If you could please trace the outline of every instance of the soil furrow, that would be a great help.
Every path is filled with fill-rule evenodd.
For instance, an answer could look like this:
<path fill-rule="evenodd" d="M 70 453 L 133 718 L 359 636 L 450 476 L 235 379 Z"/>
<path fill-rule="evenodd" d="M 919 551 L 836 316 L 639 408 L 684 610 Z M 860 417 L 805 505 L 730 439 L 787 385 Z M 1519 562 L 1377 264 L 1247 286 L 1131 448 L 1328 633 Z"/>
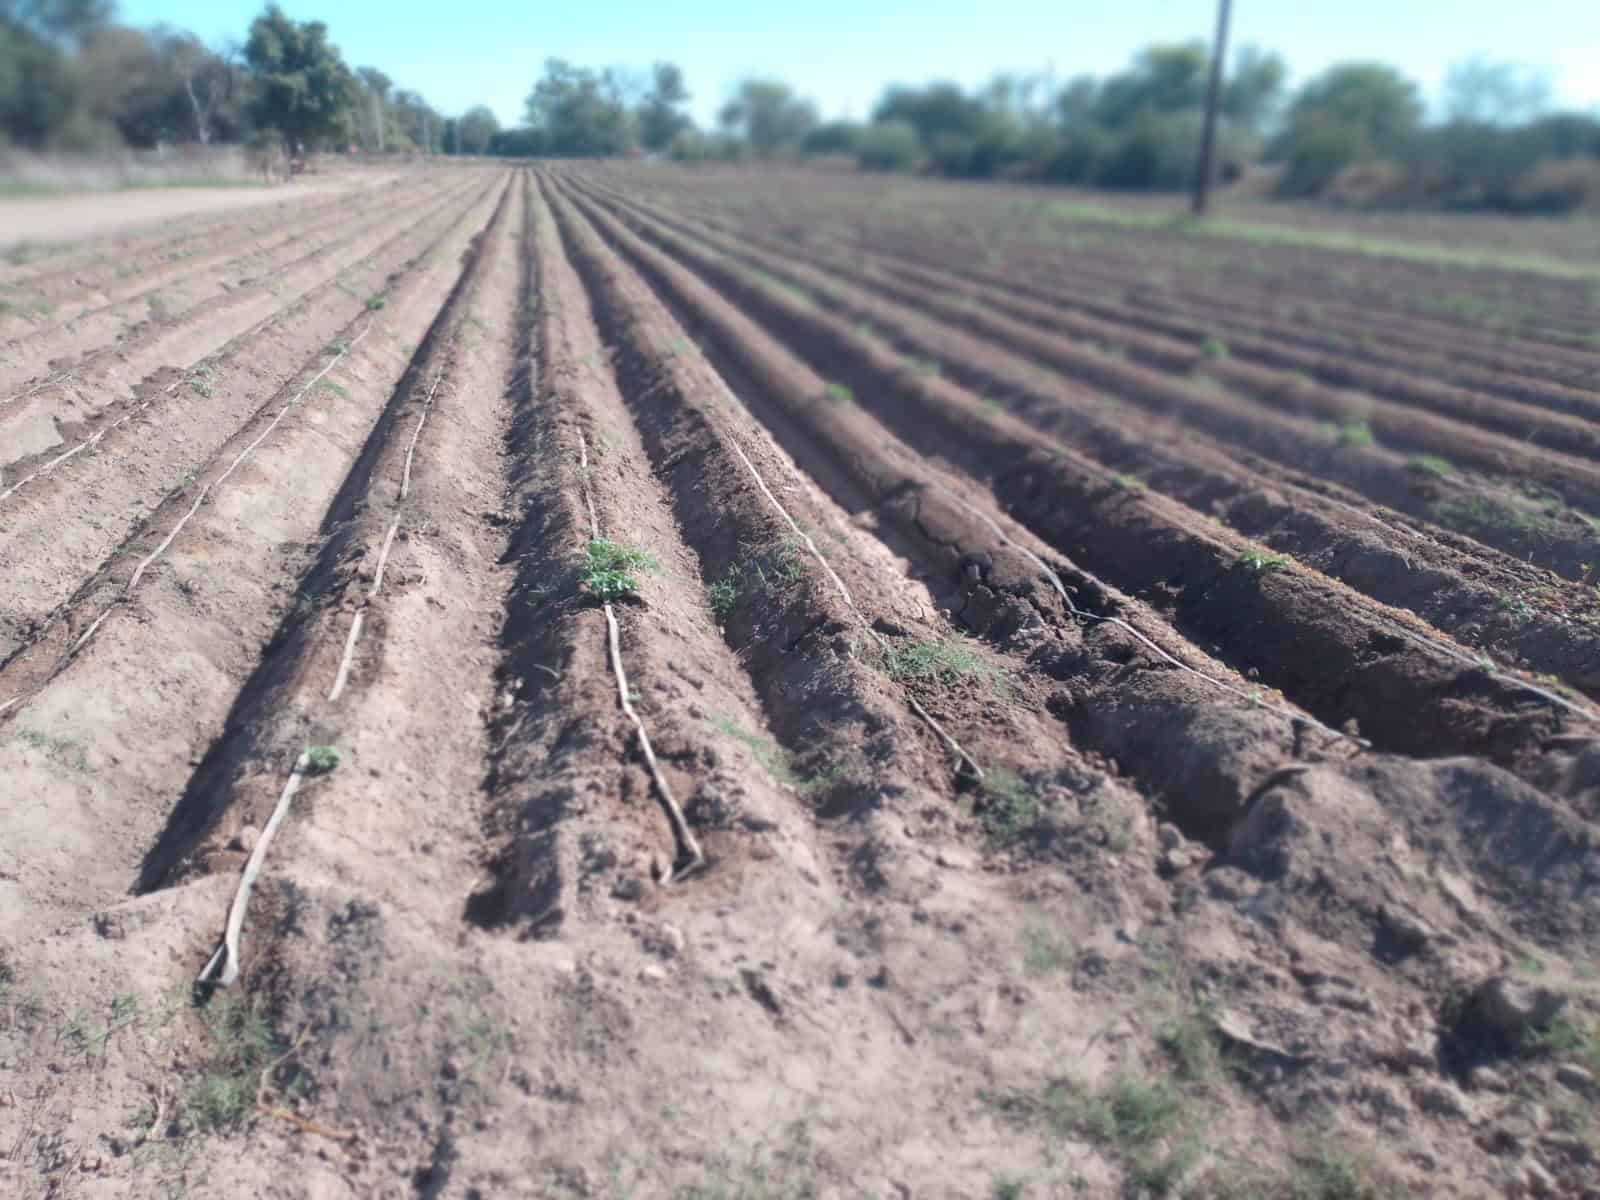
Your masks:
<path fill-rule="evenodd" d="M 0 408 L 0 424 L 7 436 L 6 462 L 0 465 L 9 477 L 16 472 L 18 461 L 58 447 L 78 424 L 91 421 L 109 405 L 135 396 L 140 384 L 160 369 L 190 366 L 308 292 L 331 279 L 388 242 L 404 237 L 412 222 L 445 210 L 479 185 L 475 180 L 439 194 L 427 194 L 398 212 L 390 211 L 380 223 L 358 230 L 341 240 L 337 249 L 309 253 L 273 276 L 236 290 L 220 303 L 203 304 L 142 334 L 90 354 L 81 362 L 21 391 L 18 398 Z"/>
<path fill-rule="evenodd" d="M 1098 390 L 1084 393 L 1081 379 L 1114 389 L 1116 396 L 1209 433 L 1227 447 L 1247 448 L 1295 471 L 1337 481 L 1373 500 L 1441 528 L 1438 537 L 1470 551 L 1461 533 L 1520 558 L 1549 567 L 1570 579 L 1587 580 L 1597 553 L 1594 529 L 1583 516 L 1502 488 L 1489 487 L 1461 474 L 1445 459 L 1416 460 L 1299 418 L 1241 402 L 1221 388 L 1189 385 L 1164 374 L 1135 367 L 1088 346 L 1019 335 L 975 353 L 968 368 L 997 370 L 995 395 L 1026 394 L 1046 363 L 1067 373 L 1063 381 L 1085 398 L 1101 399 Z M 802 282 L 800 286 L 841 295 L 832 275 L 824 280 L 791 261 L 765 256 L 744 243 L 723 244 L 723 249 L 758 265 L 766 274 Z M 892 289 L 889 303 L 927 312 L 926 290 Z M 870 308 L 857 310 L 861 320 L 894 327 L 895 321 Z M 876 277 L 860 275 L 872 292 L 884 291 Z M 829 262 L 834 276 L 849 276 L 850 270 Z M 1003 365 L 1007 355 L 1024 368 L 1021 373 Z M 957 315 L 949 319 L 960 329 L 969 325 Z M 928 355 L 931 360 L 947 360 L 948 352 Z M 1024 358 L 1039 364 L 1027 370 Z"/>
<path fill-rule="evenodd" d="M 49 374 L 69 373 L 83 367 L 88 356 L 139 331 L 140 326 L 195 311 L 202 301 L 218 298 L 336 243 L 353 229 L 369 228 L 375 217 L 393 209 L 397 197 L 385 196 L 300 212 L 262 236 L 245 229 L 226 241 L 226 251 L 193 261 L 185 261 L 164 273 L 138 273 L 136 286 L 93 307 L 82 303 L 74 313 L 56 305 L 51 314 L 55 322 L 47 328 L 35 328 L 0 347 L 0 398 L 31 390 Z"/>
<path fill-rule="evenodd" d="M 887 425 L 923 453 L 941 454 L 992 481 L 996 495 L 1013 513 L 1088 570 L 1129 592 L 1162 599 L 1187 636 L 1218 646 L 1236 667 L 1253 669 L 1292 699 L 1334 725 L 1353 719 L 1376 745 L 1409 754 L 1486 753 L 1508 762 L 1536 751 L 1540 740 L 1561 725 L 1561 718 L 1542 702 L 1418 644 L 1405 630 L 1416 618 L 1383 609 L 1313 572 L 1294 569 L 1265 571 L 1250 564 L 1250 544 L 1158 496 L 1126 497 L 1103 466 L 1051 445 L 1012 418 L 990 412 L 972 395 L 915 369 L 845 323 L 773 289 L 657 227 L 650 236 L 724 289 L 748 314 L 758 314 L 829 377 L 844 381 Z M 663 270 L 659 252 L 633 243 L 634 254 Z M 619 240 L 634 241 L 609 218 L 602 218 Z"/>
<path fill-rule="evenodd" d="M 334 342 L 366 307 L 363 297 L 382 293 L 471 214 L 465 205 L 443 207 L 380 246 L 363 261 L 348 264 L 342 278 L 312 290 L 170 384 L 150 386 L 145 397 L 123 405 L 76 444 L 93 446 L 0 500 L 7 521 L 0 528 L 0 560 L 13 584 L 0 613 L 0 662 L 39 637 L 53 611 L 76 593 L 82 601 L 113 584 L 103 565 L 115 554 L 133 554 L 129 536 L 169 493 L 187 494 L 203 483 L 204 467 L 238 431 L 271 407 L 271 397 L 296 375 L 297 365 Z M 338 397 L 332 384 L 321 388 Z"/>
<path fill-rule="evenodd" d="M 1122 486 L 1132 490 L 1149 486 L 1200 511 L 1216 513 L 1229 525 L 1385 603 L 1410 610 L 1469 645 L 1509 657 L 1511 663 L 1568 681 L 1592 695 L 1600 684 L 1600 644 L 1593 629 L 1597 605 L 1589 588 L 1563 584 L 1521 563 L 1489 553 L 1464 554 L 1454 548 L 1312 490 L 1313 481 L 1265 462 L 1236 463 L 1225 448 L 1197 435 L 1159 439 L 1131 436 L 1105 399 L 1059 384 L 1052 375 L 970 336 L 951 323 L 922 318 L 915 308 L 878 300 L 803 265 L 753 253 L 740 243 L 710 238 L 710 245 L 807 292 L 818 303 L 867 325 L 910 360 L 937 363 L 950 379 L 984 396 L 1004 396 L 1003 405 L 1040 428 L 1057 433 L 1118 472 Z M 1389 548 L 1383 535 L 1402 537 L 1403 545 Z"/>
<path fill-rule="evenodd" d="M 359 317 L 348 333 L 350 341 L 370 322 L 370 330 L 328 377 L 339 389 L 312 389 L 195 515 L 134 594 L 36 694 L 7 713 L 10 728 L 79 747 L 73 769 L 61 770 L 59 759 L 27 751 L 33 740 L 14 737 L 0 748 L 7 775 L 23 785 L 6 796 L 6 892 L 16 900 L 3 906 L 10 931 L 64 912 L 82 912 L 125 891 L 137 875 L 139 847 L 149 845 L 214 740 L 225 731 L 228 710 L 246 703 L 241 693 L 297 602 L 296 585 L 314 558 L 318 532 L 336 492 L 386 406 L 438 307 L 438 297 L 460 270 L 454 259 L 488 216 L 489 197 L 476 203 L 477 227 L 459 224 L 422 267 L 399 280 L 384 311 Z M 182 494 L 154 514 L 140 543 L 150 543 L 191 505 Z M 9 695 L 17 672 L 33 666 L 15 659 L 5 675 Z M 248 428 L 233 439 L 242 450 L 255 439 Z M 302 378 L 309 380 L 326 359 L 318 355 Z M 304 383 L 280 391 L 287 404 Z"/>

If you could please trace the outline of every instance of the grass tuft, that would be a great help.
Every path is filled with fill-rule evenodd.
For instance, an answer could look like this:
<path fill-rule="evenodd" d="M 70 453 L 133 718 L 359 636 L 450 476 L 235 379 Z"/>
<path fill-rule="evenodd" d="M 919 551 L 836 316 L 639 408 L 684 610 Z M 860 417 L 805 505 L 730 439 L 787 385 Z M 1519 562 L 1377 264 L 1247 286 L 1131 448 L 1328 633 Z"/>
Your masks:
<path fill-rule="evenodd" d="M 1220 360 L 1227 359 L 1230 355 L 1230 349 L 1225 341 L 1215 336 L 1209 336 L 1202 342 L 1201 351 L 1204 356 L 1213 360 Z"/>
<path fill-rule="evenodd" d="M 307 767 L 305 772 L 311 775 L 320 775 L 329 773 L 336 769 L 342 760 L 342 755 L 338 749 L 329 745 L 313 745 L 306 748 Z"/>
<path fill-rule="evenodd" d="M 990 767 L 981 785 L 984 798 L 981 820 L 989 840 L 995 848 L 1004 848 L 1020 842 L 1037 824 L 1040 818 L 1040 806 L 1037 796 L 1024 780 L 1015 772 L 1003 767 Z"/>
<path fill-rule="evenodd" d="M 1337 445 L 1343 448 L 1366 448 L 1375 445 L 1375 436 L 1366 420 L 1354 419 L 1343 422 L 1339 427 L 1336 436 Z"/>
<path fill-rule="evenodd" d="M 1412 472 L 1438 479 L 1448 478 L 1454 471 L 1453 465 L 1447 460 L 1439 456 L 1426 454 L 1412 456 L 1408 461 L 1407 467 Z"/>
<path fill-rule="evenodd" d="M 835 382 L 829 382 L 824 389 L 824 396 L 828 401 L 838 404 L 850 404 L 854 402 L 854 396 L 852 391 L 848 386 Z"/>
<path fill-rule="evenodd" d="M 970 649 L 953 639 L 916 641 L 906 646 L 890 648 L 885 665 L 889 675 L 896 680 L 933 680 L 944 683 L 951 683 L 964 678 L 991 680 L 997 676 L 997 669 Z"/>
<path fill-rule="evenodd" d="M 376 294 L 371 296 L 366 300 L 365 306 L 368 312 L 376 312 L 382 310 L 387 305 L 387 300 L 385 296 L 381 294 Z"/>
<path fill-rule="evenodd" d="M 212 1046 L 212 1055 L 206 1071 L 186 1097 L 185 1113 L 199 1130 L 217 1130 L 236 1125 L 254 1110 L 260 1072 L 272 1061 L 277 1048 L 266 1018 L 242 1000 L 222 995 L 202 1012 Z"/>
<path fill-rule="evenodd" d="M 657 564 L 653 557 L 644 552 L 624 547 L 605 539 L 594 539 L 589 542 L 585 561 L 580 573 L 580 581 L 596 599 L 603 603 L 617 602 L 637 592 L 639 583 L 635 573 L 640 570 L 654 570 Z"/>
<path fill-rule="evenodd" d="M 1286 570 L 1292 560 L 1288 556 L 1252 549 L 1241 554 L 1235 564 L 1261 574 L 1271 573 Z"/>

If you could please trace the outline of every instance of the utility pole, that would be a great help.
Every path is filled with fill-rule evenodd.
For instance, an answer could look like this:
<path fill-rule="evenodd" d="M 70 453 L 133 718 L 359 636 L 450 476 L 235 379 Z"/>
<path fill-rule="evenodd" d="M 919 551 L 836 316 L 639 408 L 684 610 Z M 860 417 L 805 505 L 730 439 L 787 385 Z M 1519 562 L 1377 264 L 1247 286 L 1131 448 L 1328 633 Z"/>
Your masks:
<path fill-rule="evenodd" d="M 1213 158 L 1216 126 L 1221 96 L 1232 0 L 1219 0 L 1217 24 L 1210 68 L 1200 149 L 1194 177 L 1191 211 L 1195 217 L 1204 216 L 1207 207 L 1208 192 L 1213 174 Z"/>

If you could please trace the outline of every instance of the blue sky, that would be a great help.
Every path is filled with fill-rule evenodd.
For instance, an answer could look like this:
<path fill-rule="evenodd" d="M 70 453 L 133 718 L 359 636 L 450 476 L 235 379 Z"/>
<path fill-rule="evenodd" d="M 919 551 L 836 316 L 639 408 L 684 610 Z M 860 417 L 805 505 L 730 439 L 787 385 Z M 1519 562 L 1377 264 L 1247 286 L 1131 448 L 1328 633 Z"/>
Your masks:
<path fill-rule="evenodd" d="M 1137 48 L 1152 42 L 1209 36 L 1215 0 L 801 0 L 783 6 L 730 0 L 570 0 L 542 5 L 523 0 L 322 0 L 283 0 L 284 9 L 298 19 L 323 19 L 351 65 L 375 65 L 449 114 L 483 101 L 508 124 L 520 118 L 524 99 L 547 57 L 564 57 L 582 65 L 643 67 L 665 57 L 684 67 L 697 119 L 709 122 L 737 79 L 756 71 L 785 79 L 816 101 L 825 116 L 867 116 L 884 83 L 949 79 L 975 85 L 1001 69 L 1103 74 L 1122 66 Z M 1342 58 L 1379 58 L 1400 66 L 1434 96 L 1450 64 L 1478 53 L 1548 69 L 1557 99 L 1570 106 L 1600 107 L 1600 0 L 1234 0 L 1234 45 L 1251 41 L 1284 54 L 1297 81 Z M 136 25 L 168 21 L 211 41 L 242 34 L 262 5 L 258 0 L 121 0 L 121 18 Z"/>

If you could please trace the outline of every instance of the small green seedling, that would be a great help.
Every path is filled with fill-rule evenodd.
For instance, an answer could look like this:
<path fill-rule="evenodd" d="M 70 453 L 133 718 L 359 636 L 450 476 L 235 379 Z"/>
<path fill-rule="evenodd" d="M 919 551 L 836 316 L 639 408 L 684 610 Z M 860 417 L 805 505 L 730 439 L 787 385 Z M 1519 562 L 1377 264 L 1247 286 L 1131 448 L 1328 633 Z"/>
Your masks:
<path fill-rule="evenodd" d="M 1363 420 L 1349 420 L 1340 425 L 1337 435 L 1337 444 L 1344 448 L 1364 448 L 1373 446 L 1375 442 L 1374 434 L 1368 423 Z"/>
<path fill-rule="evenodd" d="M 849 404 L 854 402 L 853 392 L 848 386 L 835 382 L 831 382 L 826 385 L 824 393 L 827 400 L 837 404 Z"/>
<path fill-rule="evenodd" d="M 387 301 L 385 296 L 381 294 L 375 294 L 367 299 L 365 303 L 366 309 L 371 312 L 375 312 L 383 309 L 386 305 Z"/>
<path fill-rule="evenodd" d="M 1408 469 L 1415 473 L 1438 479 L 1446 478 L 1453 473 L 1453 465 L 1447 460 L 1439 456 L 1426 454 L 1414 456 L 1408 460 Z"/>
<path fill-rule="evenodd" d="M 1262 574 L 1286 570 L 1290 562 L 1288 556 L 1253 550 L 1241 554 L 1236 564 Z"/>
<path fill-rule="evenodd" d="M 1219 360 L 1227 359 L 1230 355 L 1230 350 L 1226 342 L 1216 336 L 1209 336 L 1202 342 L 1201 350 L 1206 359 Z"/>
<path fill-rule="evenodd" d="M 627 548 L 605 539 L 590 540 L 580 580 L 590 593 L 603 603 L 613 603 L 636 593 L 640 584 L 634 572 L 644 569 L 654 570 L 656 561 L 644 552 Z"/>
<path fill-rule="evenodd" d="M 328 774 L 339 766 L 342 756 L 335 747 L 327 745 L 315 745 L 307 747 L 305 754 L 307 774 L 316 775 Z"/>

